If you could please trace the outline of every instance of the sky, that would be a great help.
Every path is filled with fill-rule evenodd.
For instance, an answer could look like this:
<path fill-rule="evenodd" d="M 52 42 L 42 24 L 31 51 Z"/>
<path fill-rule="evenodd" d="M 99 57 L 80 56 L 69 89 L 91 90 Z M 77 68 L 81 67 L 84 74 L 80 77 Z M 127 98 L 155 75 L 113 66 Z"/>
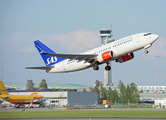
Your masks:
<path fill-rule="evenodd" d="M 135 58 L 125 63 L 120 63 L 112 62 L 112 80 L 115 86 L 118 85 L 119 79 L 126 85 L 133 82 L 137 85 L 158 85 L 157 78 L 157 58 L 154 56 L 160 56 L 159 61 L 159 70 L 160 80 L 159 85 L 166 85 L 166 8 L 166 0 L 89 0 L 12 0 L 0 0 L 0 59 L 4 59 L 2 71 L 2 63 L 1 61 L 0 77 L 5 82 L 26 82 L 26 80 L 32 79 L 34 83 L 39 83 L 42 79 L 46 79 L 47 83 L 69 83 L 93 86 L 96 80 L 104 82 L 104 66 L 101 65 L 99 70 L 95 72 L 92 68 L 80 71 L 68 73 L 47 73 L 41 70 L 26 70 L 25 67 L 32 66 L 44 66 L 44 63 L 33 43 L 36 39 L 42 41 L 58 53 L 80 53 L 92 49 L 101 45 L 101 39 L 99 36 L 99 30 L 104 29 L 110 29 L 112 24 L 113 38 L 116 40 L 136 33 L 149 32 L 159 35 L 159 39 L 148 49 L 150 53 L 145 54 L 143 49 L 136 52 L 134 52 Z"/>

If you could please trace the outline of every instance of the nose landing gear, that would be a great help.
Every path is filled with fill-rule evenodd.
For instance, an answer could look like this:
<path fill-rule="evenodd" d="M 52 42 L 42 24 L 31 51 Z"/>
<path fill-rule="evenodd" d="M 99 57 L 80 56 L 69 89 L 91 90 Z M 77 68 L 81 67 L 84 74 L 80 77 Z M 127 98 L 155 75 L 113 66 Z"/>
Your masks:
<path fill-rule="evenodd" d="M 147 54 L 148 54 L 148 50 L 145 49 L 144 53 Z"/>
<path fill-rule="evenodd" d="M 147 49 L 153 45 L 151 44 L 148 45 L 144 47 L 145 51 L 144 50 L 145 54 L 148 54 L 148 50 Z"/>

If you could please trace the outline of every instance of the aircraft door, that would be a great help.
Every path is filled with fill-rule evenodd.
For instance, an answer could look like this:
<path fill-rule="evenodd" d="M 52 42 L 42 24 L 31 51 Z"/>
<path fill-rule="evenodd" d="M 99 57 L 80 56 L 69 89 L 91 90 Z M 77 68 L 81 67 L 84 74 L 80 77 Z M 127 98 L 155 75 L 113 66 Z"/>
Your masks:
<path fill-rule="evenodd" d="M 135 38 L 137 43 L 139 43 L 140 42 L 139 35 L 136 35 Z"/>

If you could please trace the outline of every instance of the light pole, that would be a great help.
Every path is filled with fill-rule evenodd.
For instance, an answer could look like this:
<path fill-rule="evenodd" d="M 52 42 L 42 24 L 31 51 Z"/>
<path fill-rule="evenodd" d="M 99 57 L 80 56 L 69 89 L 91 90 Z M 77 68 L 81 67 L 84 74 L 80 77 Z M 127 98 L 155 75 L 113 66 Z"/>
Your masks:
<path fill-rule="evenodd" d="M 158 90 L 158 95 L 159 97 L 160 89 L 159 85 L 160 83 L 160 79 L 159 66 L 159 57 L 161 56 L 155 56 L 157 59 L 157 78 Z"/>

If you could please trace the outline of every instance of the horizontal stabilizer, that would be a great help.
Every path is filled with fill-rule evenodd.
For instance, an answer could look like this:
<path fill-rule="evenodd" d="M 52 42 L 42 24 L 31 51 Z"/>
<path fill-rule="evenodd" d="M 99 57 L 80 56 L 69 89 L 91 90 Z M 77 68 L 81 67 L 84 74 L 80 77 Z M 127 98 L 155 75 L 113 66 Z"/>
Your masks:
<path fill-rule="evenodd" d="M 13 95 L 8 95 L 10 96 L 4 96 L 3 98 L 7 99 L 8 98 Z"/>
<path fill-rule="evenodd" d="M 45 70 L 49 70 L 55 67 L 53 66 L 44 66 L 42 67 L 25 67 L 25 69 L 34 69 Z"/>

